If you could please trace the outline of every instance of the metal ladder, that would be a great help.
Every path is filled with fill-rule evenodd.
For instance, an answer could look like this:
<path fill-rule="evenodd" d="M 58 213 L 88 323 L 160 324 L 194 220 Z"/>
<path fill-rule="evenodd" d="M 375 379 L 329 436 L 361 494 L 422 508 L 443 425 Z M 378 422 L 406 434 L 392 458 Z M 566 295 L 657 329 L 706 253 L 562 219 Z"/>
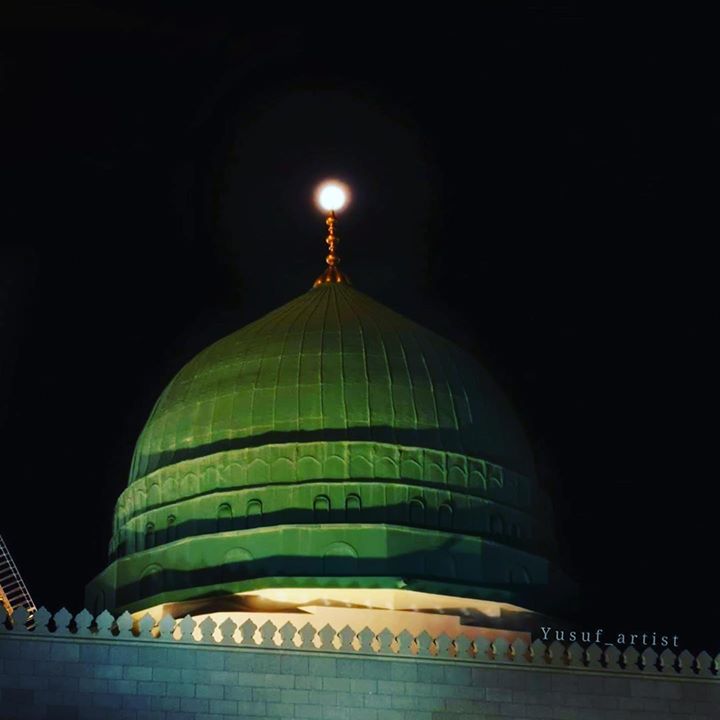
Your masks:
<path fill-rule="evenodd" d="M 16 609 L 23 606 L 31 616 L 36 609 L 35 605 L 4 541 L 0 535 L 0 604 L 4 605 L 9 615 Z"/>

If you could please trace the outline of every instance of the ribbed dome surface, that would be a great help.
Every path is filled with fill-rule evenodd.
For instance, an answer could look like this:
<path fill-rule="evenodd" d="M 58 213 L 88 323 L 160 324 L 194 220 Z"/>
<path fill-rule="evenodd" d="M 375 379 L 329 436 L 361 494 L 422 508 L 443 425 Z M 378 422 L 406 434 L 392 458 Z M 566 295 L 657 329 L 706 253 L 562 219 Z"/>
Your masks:
<path fill-rule="evenodd" d="M 432 332 L 394 312 L 347 284 L 328 284 L 317 287 L 202 351 L 176 375 L 159 399 L 137 443 L 129 482 L 175 462 L 228 449 L 285 441 L 290 437 L 300 441 L 317 439 L 364 440 L 419 446 L 479 457 L 528 476 L 533 476 L 531 455 L 521 429 L 506 400 L 486 372 L 471 356 Z"/>
<path fill-rule="evenodd" d="M 398 588 L 539 607 L 546 601 L 553 544 L 550 508 L 534 477 L 531 453 L 512 408 L 484 369 L 466 352 L 345 284 L 323 284 L 207 348 L 186 365 L 163 391 L 137 443 L 128 484 L 116 504 L 109 565 L 88 587 L 89 602 L 132 611 L 161 604 L 227 597 L 264 588 Z"/>

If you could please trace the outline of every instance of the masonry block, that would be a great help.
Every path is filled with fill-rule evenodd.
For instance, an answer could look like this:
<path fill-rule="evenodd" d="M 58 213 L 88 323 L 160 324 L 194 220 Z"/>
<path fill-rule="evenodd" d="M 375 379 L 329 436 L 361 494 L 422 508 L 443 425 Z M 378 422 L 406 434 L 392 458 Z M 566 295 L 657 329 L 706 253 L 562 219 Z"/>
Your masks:
<path fill-rule="evenodd" d="M 350 708 L 349 716 L 349 720 L 378 720 L 378 710 L 369 708 Z"/>
<path fill-rule="evenodd" d="M 325 706 L 337 706 L 338 702 L 337 693 L 334 691 L 314 691 L 309 694 L 310 699 L 310 703 Z"/>
<path fill-rule="evenodd" d="M 263 676 L 263 683 L 265 687 L 280 688 L 284 688 L 289 689 L 294 687 L 294 677 L 290 675 L 282 675 L 267 673 Z"/>
<path fill-rule="evenodd" d="M 137 720 L 167 720 L 167 717 L 164 711 L 156 710 L 139 710 L 137 713 Z"/>
<path fill-rule="evenodd" d="M 51 648 L 52 643 L 47 641 L 34 640 L 30 642 L 20 642 L 18 648 L 20 657 L 24 659 L 37 660 L 46 660 L 50 658 Z"/>
<path fill-rule="evenodd" d="M 238 711 L 238 715 L 241 717 L 246 716 L 257 716 L 264 717 L 266 713 L 266 702 L 254 702 L 241 699 L 237 701 Z"/>
<path fill-rule="evenodd" d="M 377 683 L 378 689 L 378 693 L 383 694 L 405 694 L 406 685 L 403 681 L 382 680 L 378 680 Z"/>
<path fill-rule="evenodd" d="M 299 674 L 294 676 L 294 687 L 297 689 L 318 690 L 323 688 L 323 677 L 312 676 L 308 674 Z"/>
<path fill-rule="evenodd" d="M 308 672 L 313 675 L 318 675 L 324 677 L 337 677 L 337 659 L 330 657 L 309 657 Z"/>
<path fill-rule="evenodd" d="M 307 675 L 309 672 L 309 657 L 300 655 L 295 656 L 291 653 L 286 653 L 280 657 L 280 670 L 283 674 L 302 675 Z"/>
<path fill-rule="evenodd" d="M 322 717 L 322 720 L 349 720 L 349 708 L 336 706 L 322 706 L 322 714 L 315 717 Z"/>
<path fill-rule="evenodd" d="M 165 696 L 167 693 L 167 683 L 155 681 L 139 681 L 138 684 L 137 691 L 139 695 L 148 695 Z"/>
<path fill-rule="evenodd" d="M 145 664 L 138 662 L 138 648 L 125 645 L 110 645 L 109 650 L 109 661 L 111 664 L 122 665 L 134 665 Z"/>
<path fill-rule="evenodd" d="M 175 682 L 167 682 L 167 695 L 183 698 L 191 698 L 195 696 L 195 686 L 193 683 Z"/>
<path fill-rule="evenodd" d="M 180 701 L 180 710 L 183 712 L 190 712 L 194 713 L 199 712 L 205 712 L 209 711 L 209 701 L 207 698 L 187 697 L 183 697 Z"/>
<path fill-rule="evenodd" d="M 376 680 L 361 678 L 354 678 L 350 680 L 350 692 L 357 694 L 372 694 L 378 692 L 378 681 Z"/>
<path fill-rule="evenodd" d="M 197 698 L 218 699 L 222 699 L 224 691 L 222 685 L 214 685 L 203 683 L 197 683 L 195 687 L 195 694 Z"/>
<path fill-rule="evenodd" d="M 322 678 L 322 687 L 326 690 L 332 690 L 344 692 L 349 691 L 351 682 L 349 678 L 328 677 L 326 676 Z"/>
<path fill-rule="evenodd" d="M 123 679 L 126 679 L 138 681 L 148 681 L 152 679 L 152 668 L 140 666 L 124 666 L 122 675 Z"/>
<path fill-rule="evenodd" d="M 470 685 L 472 682 L 471 668 L 456 666 L 446 666 L 444 669 L 444 682 L 449 685 Z"/>
<path fill-rule="evenodd" d="M 419 682 L 428 683 L 443 683 L 445 680 L 445 670 L 441 664 L 421 663 L 417 669 Z"/>
<path fill-rule="evenodd" d="M 390 677 L 389 680 L 413 682 L 418 680 L 417 665 L 412 662 L 389 662 Z"/>
<path fill-rule="evenodd" d="M 150 700 L 152 710 L 161 710 L 171 712 L 177 712 L 180 708 L 180 697 L 152 696 L 148 696 Z"/>
<path fill-rule="evenodd" d="M 86 677 L 81 677 L 79 680 L 79 691 L 82 693 L 104 693 L 108 691 L 108 682 L 106 679 L 102 679 Z"/>
<path fill-rule="evenodd" d="M 399 710 L 387 709 L 377 711 L 377 720 L 404 720 L 405 715 L 404 711 Z"/>
<path fill-rule="evenodd" d="M 152 709 L 151 696 L 143 695 L 125 695 L 122 699 L 122 707 L 131 710 L 148 710 Z"/>
<path fill-rule="evenodd" d="M 364 696 L 358 695 L 348 692 L 337 692 L 337 702 L 338 706 L 347 707 L 362 707 L 365 705 Z M 380 697 L 376 695 L 375 697 Z"/>
<path fill-rule="evenodd" d="M 92 667 L 92 673 L 93 677 L 103 679 L 122 679 L 123 667 L 118 665 L 100 664 L 94 664 Z"/>
<path fill-rule="evenodd" d="M 110 664 L 110 646 L 106 644 L 102 644 L 98 642 L 90 642 L 80 645 L 80 662 L 103 664 Z"/>
<path fill-rule="evenodd" d="M 363 670 L 366 661 L 362 659 L 346 658 L 337 658 L 336 663 L 336 671 L 335 676 L 339 677 L 358 678 L 363 677 Z"/>
<path fill-rule="evenodd" d="M 188 669 L 196 667 L 197 653 L 185 647 L 174 647 L 170 646 L 167 650 L 166 660 L 164 664 L 168 668 Z"/>
<path fill-rule="evenodd" d="M 101 708 L 121 708 L 122 704 L 122 697 L 114 694 L 105 692 L 106 693 L 92 693 L 92 705 Z"/>
<path fill-rule="evenodd" d="M 289 719 L 294 717 L 294 707 L 288 704 L 278 702 L 274 703 L 266 703 L 266 717 L 283 718 L 283 719 L 288 718 Z"/>
<path fill-rule="evenodd" d="M 145 666 L 156 667 L 168 667 L 168 648 L 164 647 L 154 646 L 151 643 L 141 645 L 137 650 L 138 654 L 137 664 Z"/>
<path fill-rule="evenodd" d="M 198 669 L 219 670 L 225 670 L 225 658 L 222 656 L 226 653 L 222 651 L 204 650 L 196 653 L 196 666 Z"/>
<path fill-rule="evenodd" d="M 384 662 L 376 660 L 362 660 L 362 672 L 360 676 L 366 679 L 382 680 L 387 678 L 388 670 Z"/>
<path fill-rule="evenodd" d="M 79 644 L 74 643 L 71 641 L 64 642 L 58 641 L 54 641 L 51 645 L 50 659 L 56 662 L 60 661 L 75 662 L 79 662 L 80 658 L 80 649 Z"/>
<path fill-rule="evenodd" d="M 210 714 L 220 715 L 223 714 L 236 716 L 238 712 L 238 704 L 235 700 L 215 699 L 210 699 L 209 704 Z"/>
<path fill-rule="evenodd" d="M 508 689 L 500 688 L 491 688 L 489 687 L 485 689 L 485 696 L 488 701 L 508 702 L 512 702 L 513 698 L 513 691 Z"/>
<path fill-rule="evenodd" d="M 321 720 L 323 717 L 323 706 L 317 705 L 300 705 L 295 707 L 295 717 L 311 720 Z"/>
<path fill-rule="evenodd" d="M 112 693 L 124 695 L 137 695 L 137 681 L 124 679 L 110 679 L 108 682 L 108 691 Z"/>
<path fill-rule="evenodd" d="M 45 717 L 54 720 L 78 720 L 79 716 L 78 709 L 74 707 L 70 707 L 61 705 L 54 705 L 48 704 L 45 709 Z"/>
<path fill-rule="evenodd" d="M 154 666 L 152 669 L 152 680 L 157 681 L 173 682 L 177 683 L 182 681 L 182 677 L 181 670 L 177 668 L 170 668 L 162 666 Z"/>

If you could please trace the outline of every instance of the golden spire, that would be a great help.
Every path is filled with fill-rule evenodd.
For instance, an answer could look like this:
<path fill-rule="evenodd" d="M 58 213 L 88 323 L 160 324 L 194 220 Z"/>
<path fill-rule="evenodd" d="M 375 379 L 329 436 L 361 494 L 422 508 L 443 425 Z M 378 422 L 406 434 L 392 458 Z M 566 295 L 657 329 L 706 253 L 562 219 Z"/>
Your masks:
<path fill-rule="evenodd" d="M 344 185 L 335 181 L 331 181 L 320 186 L 316 194 L 317 201 L 327 212 L 326 224 L 328 228 L 328 233 L 326 240 L 329 252 L 326 257 L 327 267 L 323 273 L 315 280 L 313 287 L 328 283 L 350 283 L 349 277 L 338 268 L 340 259 L 336 252 L 336 243 L 340 240 L 335 234 L 335 224 L 336 218 L 335 211 L 340 209 L 346 204 L 348 193 Z"/>

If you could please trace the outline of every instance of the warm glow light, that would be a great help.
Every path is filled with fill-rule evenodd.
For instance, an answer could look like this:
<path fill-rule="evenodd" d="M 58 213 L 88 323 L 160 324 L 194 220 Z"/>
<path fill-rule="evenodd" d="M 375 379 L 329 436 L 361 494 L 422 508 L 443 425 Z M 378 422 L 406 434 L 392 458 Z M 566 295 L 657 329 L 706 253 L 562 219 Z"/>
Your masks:
<path fill-rule="evenodd" d="M 316 202 L 324 211 L 339 211 L 347 204 L 349 197 L 349 188 L 342 182 L 335 180 L 331 180 L 323 183 L 319 186 L 316 192 Z"/>

